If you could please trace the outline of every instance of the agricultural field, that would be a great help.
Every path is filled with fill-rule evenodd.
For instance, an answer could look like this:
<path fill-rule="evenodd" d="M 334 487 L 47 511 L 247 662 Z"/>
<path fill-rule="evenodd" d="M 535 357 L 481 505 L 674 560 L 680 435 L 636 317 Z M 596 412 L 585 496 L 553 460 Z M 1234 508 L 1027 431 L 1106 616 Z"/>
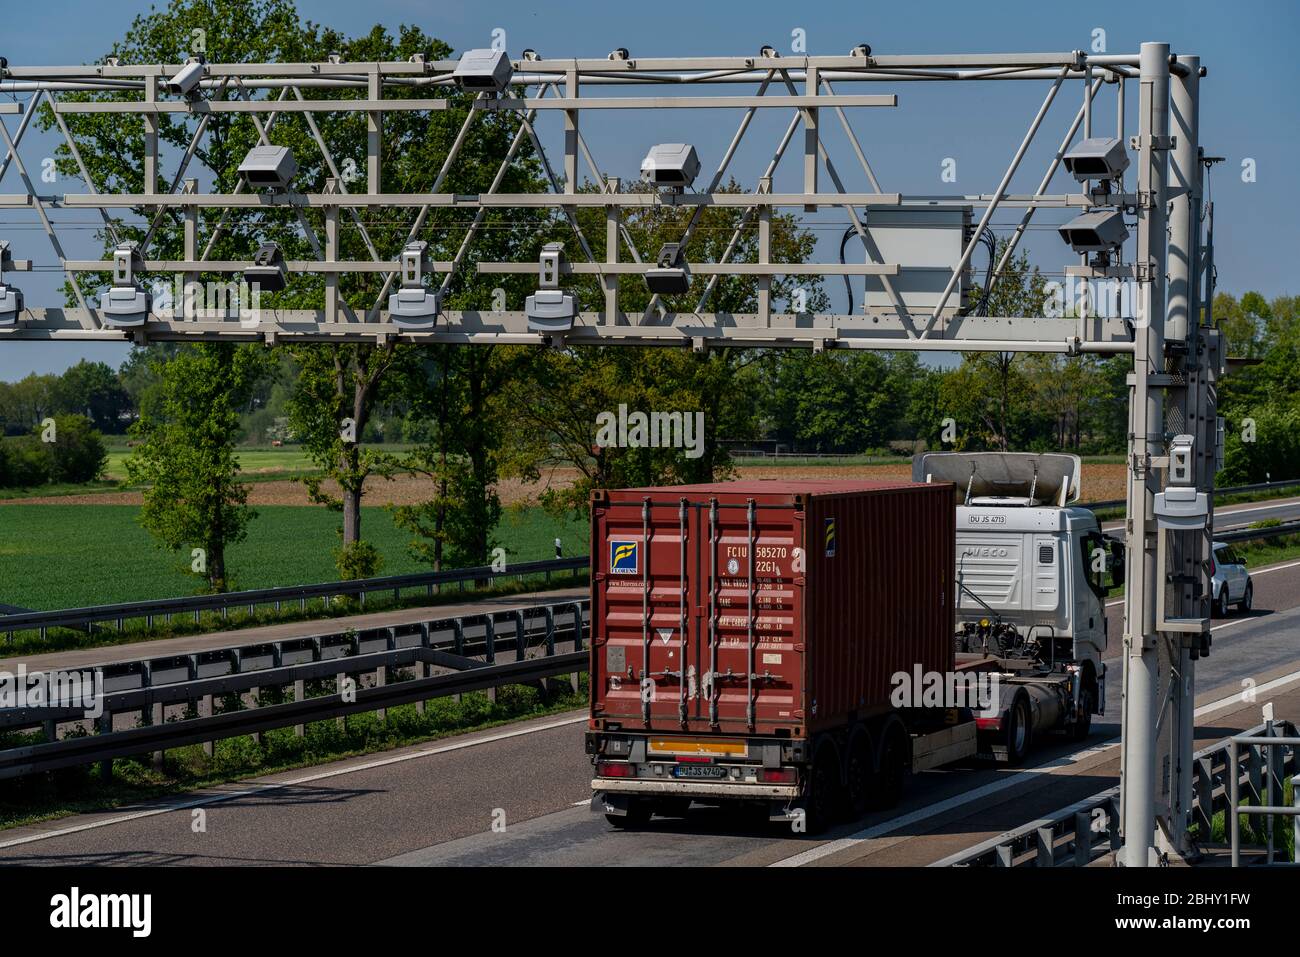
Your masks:
<path fill-rule="evenodd" d="M 189 557 L 160 549 L 137 521 L 138 507 L 131 505 L 52 504 L 48 505 L 0 505 L 0 603 L 38 610 L 182 596 L 195 593 L 200 584 L 188 571 Z M 249 525 L 247 540 L 227 554 L 233 588 L 258 588 L 332 581 L 338 577 L 331 551 L 338 545 L 339 516 L 321 507 L 259 506 L 257 518 Z M 496 535 L 509 560 L 524 561 L 554 557 L 553 539 L 561 537 L 566 555 L 585 554 L 588 548 L 586 523 L 558 520 L 538 508 L 507 509 Z M 398 574 L 426 570 L 407 553 L 408 534 L 395 528 L 387 510 L 377 507 L 364 507 L 362 522 L 363 536 L 375 544 L 385 560 L 379 574 Z"/>

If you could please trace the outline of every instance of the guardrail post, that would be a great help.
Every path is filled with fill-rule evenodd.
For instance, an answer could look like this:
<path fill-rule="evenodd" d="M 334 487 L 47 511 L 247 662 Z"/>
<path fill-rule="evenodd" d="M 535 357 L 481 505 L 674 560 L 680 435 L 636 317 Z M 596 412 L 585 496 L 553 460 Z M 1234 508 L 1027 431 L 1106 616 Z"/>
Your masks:
<path fill-rule="evenodd" d="M 1275 798 L 1275 761 L 1276 747 L 1263 747 L 1262 752 L 1263 770 L 1265 775 L 1264 786 L 1264 794 L 1261 800 L 1266 806 L 1273 807 L 1278 803 Z M 1270 814 L 1265 817 L 1265 824 L 1267 839 L 1267 847 L 1266 864 L 1273 864 L 1275 851 L 1274 836 L 1274 816 Z M 1273 721 L 1269 719 L 1265 723 L 1264 737 L 1274 737 Z"/>
<path fill-rule="evenodd" d="M 1037 828 L 1035 836 L 1036 852 L 1035 867 L 1055 867 L 1054 840 L 1054 834 L 1052 825 Z"/>
<path fill-rule="evenodd" d="M 453 619 L 453 645 L 454 653 L 459 656 L 464 656 L 464 630 L 462 618 L 458 617 Z M 455 693 L 454 699 L 458 705 L 462 702 L 462 693 Z"/>
<path fill-rule="evenodd" d="M 525 659 L 527 650 L 526 639 L 526 626 L 524 614 L 522 610 L 516 610 L 514 614 L 516 638 L 516 661 L 521 661 Z"/>
<path fill-rule="evenodd" d="M 495 664 L 495 623 L 494 614 L 490 612 L 485 615 L 485 659 L 488 664 Z M 495 704 L 497 699 L 497 687 L 491 687 L 485 690 L 490 703 Z"/>
<path fill-rule="evenodd" d="M 1300 864 L 1300 773 L 1291 778 L 1293 793 L 1293 805 L 1297 813 L 1292 817 L 1293 825 L 1293 846 L 1292 859 L 1294 863 Z"/>
<path fill-rule="evenodd" d="M 1238 809 L 1240 801 L 1240 777 L 1238 744 L 1235 740 L 1230 742 L 1229 749 L 1228 781 L 1229 799 L 1226 815 L 1230 818 L 1228 824 L 1230 837 L 1231 857 L 1231 867 L 1240 867 L 1240 839 Z"/>
<path fill-rule="evenodd" d="M 305 700 L 305 679 L 298 679 L 294 681 L 293 690 L 293 701 L 298 702 Z M 294 730 L 295 736 L 299 738 L 305 737 L 305 724 L 296 724 Z"/>
<path fill-rule="evenodd" d="M 1091 858 L 1092 836 L 1091 816 L 1087 812 L 1079 811 L 1074 814 L 1074 866 L 1081 868 L 1086 867 L 1089 863 Z"/>
<path fill-rule="evenodd" d="M 380 665 L 375 672 L 375 687 L 382 687 L 386 685 L 388 677 L 388 665 Z M 389 626 L 386 632 L 386 649 L 390 652 L 394 651 L 396 646 L 396 628 Z M 376 713 L 380 722 L 387 722 L 387 708 L 379 708 Z"/>
<path fill-rule="evenodd" d="M 431 631 L 429 621 L 419 623 L 420 633 L 420 643 L 422 648 L 427 649 L 431 646 Z M 420 680 L 430 676 L 431 668 L 427 662 L 421 661 L 416 664 L 416 679 Z M 416 713 L 422 716 L 426 714 L 426 701 L 422 699 L 415 702 Z"/>
<path fill-rule="evenodd" d="M 105 707 L 97 722 L 99 734 L 111 734 L 113 729 L 113 713 Z M 111 782 L 113 775 L 113 759 L 109 757 L 100 761 L 100 773 L 101 783 Z"/>
<path fill-rule="evenodd" d="M 344 692 L 345 683 L 348 677 L 345 673 L 341 673 L 336 676 L 336 693 L 342 695 Z M 336 724 L 339 729 L 346 732 L 347 726 L 347 720 L 346 715 L 340 715 L 336 720 Z"/>
<path fill-rule="evenodd" d="M 57 740 L 57 736 L 58 722 L 51 719 L 42 722 L 43 733 L 46 740 L 52 742 Z"/>
<path fill-rule="evenodd" d="M 574 602 L 573 607 L 574 651 L 582 651 L 584 646 L 584 628 L 581 602 Z M 579 694 L 581 674 L 573 671 L 570 675 L 570 683 L 573 694 Z"/>
<path fill-rule="evenodd" d="M 1212 828 L 1214 809 L 1214 795 L 1213 756 L 1195 758 L 1194 767 L 1194 806 L 1196 815 L 1208 838 Z"/>
<path fill-rule="evenodd" d="M 147 723 L 152 726 L 160 726 L 164 719 L 164 706 L 159 702 L 150 703 L 147 713 L 142 709 L 141 719 L 147 718 Z M 141 668 L 141 678 L 142 688 L 152 688 L 152 662 L 143 662 Z M 151 765 L 156 770 L 161 770 L 164 762 L 164 751 L 158 750 L 151 753 Z"/>

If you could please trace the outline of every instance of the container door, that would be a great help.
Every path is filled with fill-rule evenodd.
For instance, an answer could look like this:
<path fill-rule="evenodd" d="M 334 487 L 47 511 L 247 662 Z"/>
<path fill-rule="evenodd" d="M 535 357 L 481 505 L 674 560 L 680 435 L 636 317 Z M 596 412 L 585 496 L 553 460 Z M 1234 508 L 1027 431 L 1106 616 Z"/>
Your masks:
<path fill-rule="evenodd" d="M 604 717 L 625 719 L 630 726 L 678 730 L 688 723 L 698 688 L 698 672 L 692 651 L 697 578 L 693 575 L 695 510 L 682 500 L 645 500 L 641 502 L 609 502 L 602 507 L 603 552 L 596 560 L 597 594 L 603 598 L 592 612 L 603 617 L 598 626 L 605 641 L 596 651 L 598 672 L 593 675 L 593 700 L 600 703 Z"/>
<path fill-rule="evenodd" d="M 787 505 L 767 506 L 750 501 L 721 503 L 711 499 L 701 511 L 705 534 L 701 536 L 704 553 L 702 565 L 708 570 L 704 590 L 705 632 L 700 661 L 702 709 L 700 729 L 764 733 L 802 721 L 803 642 L 799 584 L 804 574 L 803 541 L 803 513 Z"/>

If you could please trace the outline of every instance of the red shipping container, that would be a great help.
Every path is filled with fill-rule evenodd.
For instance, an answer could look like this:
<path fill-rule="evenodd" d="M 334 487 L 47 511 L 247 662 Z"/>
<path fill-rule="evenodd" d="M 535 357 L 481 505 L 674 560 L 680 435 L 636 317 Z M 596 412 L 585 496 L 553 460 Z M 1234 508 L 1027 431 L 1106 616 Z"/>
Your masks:
<path fill-rule="evenodd" d="M 953 670 L 952 574 L 955 549 L 953 493 L 951 484 L 754 480 L 594 492 L 592 501 L 591 728 L 802 737 L 887 711 L 895 673 Z"/>

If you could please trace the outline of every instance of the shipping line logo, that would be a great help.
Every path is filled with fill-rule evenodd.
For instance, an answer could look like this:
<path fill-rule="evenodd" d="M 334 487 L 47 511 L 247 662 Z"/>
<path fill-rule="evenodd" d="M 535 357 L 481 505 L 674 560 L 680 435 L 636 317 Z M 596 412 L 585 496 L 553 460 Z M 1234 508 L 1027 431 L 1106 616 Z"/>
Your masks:
<path fill-rule="evenodd" d="M 835 518 L 825 518 L 825 524 L 824 535 L 825 557 L 830 558 L 835 557 L 837 548 L 836 533 L 836 522 Z"/>
<path fill-rule="evenodd" d="M 639 573 L 639 543 L 635 541 L 625 541 L 615 540 L 610 542 L 610 573 L 615 574 L 629 574 L 634 575 Z"/>

